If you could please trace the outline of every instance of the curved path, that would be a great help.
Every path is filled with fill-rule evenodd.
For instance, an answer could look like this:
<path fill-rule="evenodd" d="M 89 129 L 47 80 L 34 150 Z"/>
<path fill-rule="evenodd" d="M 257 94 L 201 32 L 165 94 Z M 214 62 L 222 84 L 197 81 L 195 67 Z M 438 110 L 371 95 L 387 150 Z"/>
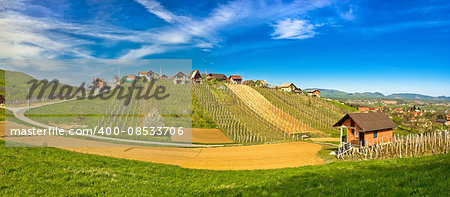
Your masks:
<path fill-rule="evenodd" d="M 321 145 L 304 142 L 295 142 L 246 146 L 210 147 L 219 145 L 192 145 L 198 148 L 157 147 L 126 147 L 126 145 L 120 145 L 107 142 L 96 142 L 98 147 L 92 147 L 92 139 L 88 140 L 69 138 L 63 138 L 66 140 L 72 140 L 71 143 L 79 145 L 79 147 L 58 147 L 62 149 L 83 153 L 127 159 L 174 165 L 186 168 L 199 169 L 222 170 L 244 170 L 267 169 L 272 169 L 322 164 L 323 160 L 319 158 L 317 154 L 321 149 Z M 27 108 L 7 108 L 14 112 L 15 116 L 21 120 L 30 124 L 42 127 L 48 127 L 50 126 L 31 120 L 23 115 Z M 45 143 L 53 143 L 57 144 L 63 137 L 52 136 L 51 141 L 46 137 Z M 36 137 L 18 137 L 12 139 L 16 140 L 36 142 Z M 8 131 L 8 127 L 23 128 L 27 127 L 13 122 L 6 125 Z M 117 140 L 115 137 L 110 140 Z M 91 147 L 83 147 L 87 145 Z"/>
<path fill-rule="evenodd" d="M 82 135 L 85 137 L 102 140 L 108 140 L 120 142 L 131 143 L 135 143 L 145 145 L 171 146 L 184 147 L 211 147 L 224 146 L 219 144 L 215 145 L 208 145 L 188 144 L 184 143 L 168 142 L 162 142 L 146 141 L 136 140 L 124 139 L 108 137 L 103 136 L 91 135 Z M 7 109 L 13 112 L 14 116 L 18 118 L 20 120 L 35 126 L 44 128 L 48 128 L 52 127 L 52 126 L 38 122 L 28 118 L 23 114 L 27 111 L 28 107 L 21 107 L 13 108 L 9 107 L 5 109 Z M 65 100 L 63 101 L 59 101 L 57 102 L 44 104 L 40 105 L 30 106 L 30 108 L 34 108 L 58 103 L 70 101 L 71 100 Z M 97 145 L 92 145 L 95 146 Z"/>

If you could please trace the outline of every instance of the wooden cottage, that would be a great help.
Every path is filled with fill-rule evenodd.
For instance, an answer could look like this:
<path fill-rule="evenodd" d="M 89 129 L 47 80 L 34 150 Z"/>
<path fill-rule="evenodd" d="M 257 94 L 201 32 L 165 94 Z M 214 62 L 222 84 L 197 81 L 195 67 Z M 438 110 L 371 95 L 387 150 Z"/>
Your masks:
<path fill-rule="evenodd" d="M 379 143 L 385 143 L 391 141 L 393 134 L 393 128 L 398 126 L 385 114 L 381 112 L 371 112 L 367 113 L 351 113 L 347 114 L 333 126 L 341 128 L 341 146 L 344 144 L 350 144 L 354 146 L 370 146 Z"/>

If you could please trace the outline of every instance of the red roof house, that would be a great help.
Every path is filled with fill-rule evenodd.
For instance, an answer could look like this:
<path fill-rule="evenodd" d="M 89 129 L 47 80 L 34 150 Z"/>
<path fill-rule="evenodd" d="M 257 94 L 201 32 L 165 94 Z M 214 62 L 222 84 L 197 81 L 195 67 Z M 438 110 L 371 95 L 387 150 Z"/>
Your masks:
<path fill-rule="evenodd" d="M 238 75 L 230 75 L 229 79 L 230 81 L 230 83 L 235 84 L 241 84 L 242 82 L 242 77 Z"/>

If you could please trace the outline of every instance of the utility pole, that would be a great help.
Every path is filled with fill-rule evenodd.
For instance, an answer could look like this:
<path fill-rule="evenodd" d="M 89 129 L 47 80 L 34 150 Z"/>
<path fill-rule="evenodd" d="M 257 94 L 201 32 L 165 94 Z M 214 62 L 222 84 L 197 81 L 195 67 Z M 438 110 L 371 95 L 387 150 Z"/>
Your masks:
<path fill-rule="evenodd" d="M 30 107 L 30 98 L 29 91 L 30 93 L 30 88 L 27 89 L 28 94 L 27 99 L 28 97 L 27 102 L 27 111 L 29 111 Z"/>
<path fill-rule="evenodd" d="M 118 66 L 118 73 L 119 81 L 121 77 L 120 74 L 120 66 Z"/>

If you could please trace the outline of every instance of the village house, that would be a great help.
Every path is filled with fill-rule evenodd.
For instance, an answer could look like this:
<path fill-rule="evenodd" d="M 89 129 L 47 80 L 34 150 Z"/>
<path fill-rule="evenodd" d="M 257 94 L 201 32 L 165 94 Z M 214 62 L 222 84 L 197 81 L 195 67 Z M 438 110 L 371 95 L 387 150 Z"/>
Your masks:
<path fill-rule="evenodd" d="M 186 75 L 181 71 L 179 71 L 179 72 L 170 78 L 170 80 L 173 80 L 173 83 L 176 84 L 182 84 L 189 83 L 189 77 Z"/>
<path fill-rule="evenodd" d="M 333 126 L 341 128 L 341 146 L 344 144 L 350 144 L 354 146 L 370 146 L 379 143 L 383 143 L 390 142 L 392 138 L 393 132 L 393 128 L 398 126 L 385 114 L 381 112 L 371 112 L 369 113 L 351 113 L 347 114 Z"/>
<path fill-rule="evenodd" d="M 199 71 L 200 70 L 194 70 L 191 75 L 190 78 L 191 79 L 193 83 L 201 83 L 202 79 L 201 75 Z"/>
<path fill-rule="evenodd" d="M 278 86 L 275 87 L 280 91 L 295 93 L 301 93 L 301 89 L 296 87 L 293 83 L 283 83 L 282 85 Z"/>
<path fill-rule="evenodd" d="M 125 82 L 130 83 L 132 83 L 136 81 L 137 80 L 137 76 L 133 74 L 130 74 L 129 77 L 128 75 L 125 81 Z"/>
<path fill-rule="evenodd" d="M 371 110 L 367 107 L 358 107 L 358 111 L 363 112 L 361 113 L 366 113 L 370 111 Z"/>
<path fill-rule="evenodd" d="M 268 83 L 264 80 L 258 80 L 255 82 L 255 86 L 257 87 L 261 87 L 265 88 L 268 87 Z"/>
<path fill-rule="evenodd" d="M 158 78 L 161 80 L 167 80 L 168 78 L 168 76 L 163 74 L 164 75 L 162 75 Z"/>
<path fill-rule="evenodd" d="M 242 84 L 242 80 L 243 78 L 241 76 L 237 75 L 230 75 L 230 76 L 227 81 L 228 81 L 233 84 Z"/>
<path fill-rule="evenodd" d="M 316 89 L 311 89 L 307 91 L 307 94 L 310 96 L 316 97 L 320 97 L 320 91 Z"/>
<path fill-rule="evenodd" d="M 256 83 L 252 80 L 245 80 L 244 82 L 243 80 L 243 85 L 247 85 L 252 86 Z"/>
<path fill-rule="evenodd" d="M 140 71 L 142 72 L 138 72 L 138 76 L 141 77 L 146 77 L 148 72 L 144 71 Z"/>
<path fill-rule="evenodd" d="M 151 70 L 147 72 L 146 76 L 147 80 L 155 79 L 159 79 L 159 74 L 156 73 Z"/>
<path fill-rule="evenodd" d="M 398 113 L 404 113 L 403 109 L 397 108 L 395 108 L 394 111 L 396 111 Z"/>
<path fill-rule="evenodd" d="M 223 81 L 227 80 L 227 78 L 224 74 L 220 74 L 210 73 L 206 76 L 206 80 L 210 81 L 214 79 L 216 79 L 218 81 Z"/>
<path fill-rule="evenodd" d="M 94 89 L 100 89 L 106 86 L 107 86 L 107 82 L 103 79 L 105 78 L 93 78 L 92 87 Z"/>

